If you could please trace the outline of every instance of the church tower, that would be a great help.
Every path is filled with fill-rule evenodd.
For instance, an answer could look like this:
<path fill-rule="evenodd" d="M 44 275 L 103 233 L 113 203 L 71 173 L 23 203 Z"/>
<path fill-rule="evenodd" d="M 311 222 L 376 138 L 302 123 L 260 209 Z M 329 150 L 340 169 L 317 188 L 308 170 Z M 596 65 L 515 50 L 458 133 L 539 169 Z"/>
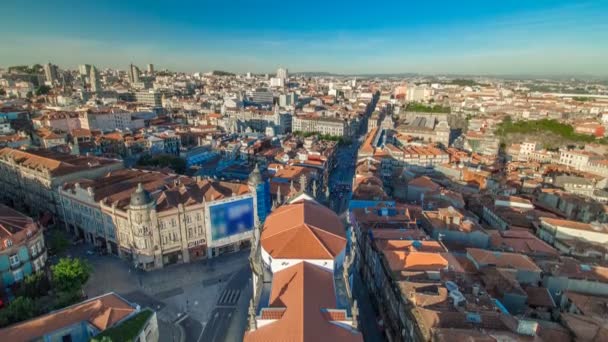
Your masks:
<path fill-rule="evenodd" d="M 268 179 L 264 178 L 257 163 L 253 170 L 249 175 L 248 184 L 250 188 L 256 199 L 257 219 L 259 220 L 259 224 L 263 224 L 265 220 L 271 209 L 270 186 Z"/>

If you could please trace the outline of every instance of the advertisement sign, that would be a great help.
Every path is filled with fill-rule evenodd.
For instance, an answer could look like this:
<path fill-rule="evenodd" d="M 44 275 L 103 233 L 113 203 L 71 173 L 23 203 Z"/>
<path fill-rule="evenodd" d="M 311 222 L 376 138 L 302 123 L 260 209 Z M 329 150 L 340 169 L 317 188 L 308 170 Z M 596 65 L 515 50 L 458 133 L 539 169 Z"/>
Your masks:
<path fill-rule="evenodd" d="M 211 226 L 211 237 L 213 241 L 215 241 L 237 234 L 252 230 L 254 226 L 254 209 L 253 198 L 246 198 L 235 201 L 224 203 L 209 207 Z"/>

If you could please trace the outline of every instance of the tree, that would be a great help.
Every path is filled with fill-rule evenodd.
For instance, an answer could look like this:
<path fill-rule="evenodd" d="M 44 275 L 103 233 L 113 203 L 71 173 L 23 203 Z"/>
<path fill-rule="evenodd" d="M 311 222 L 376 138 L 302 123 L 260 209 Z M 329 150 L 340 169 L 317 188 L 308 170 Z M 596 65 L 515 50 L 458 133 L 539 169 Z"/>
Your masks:
<path fill-rule="evenodd" d="M 49 93 L 51 89 L 49 86 L 45 85 L 40 85 L 42 86 L 37 87 L 35 91 L 36 96 L 45 95 Z"/>
<path fill-rule="evenodd" d="M 33 299 L 41 297 L 45 295 L 49 292 L 50 288 L 50 283 L 45 273 L 43 272 L 37 272 L 39 273 L 32 274 L 26 277 L 17 292 L 17 296 L 21 296 L 31 298 Z"/>
<path fill-rule="evenodd" d="M 0 326 L 4 326 L 8 325 L 35 317 L 38 313 L 37 307 L 32 299 L 25 297 L 18 297 L 10 303 L 6 308 L 0 311 Z"/>
<path fill-rule="evenodd" d="M 50 251 L 53 254 L 60 254 L 66 251 L 69 247 L 70 243 L 64 232 L 59 230 L 53 230 L 50 235 L 48 242 Z"/>
<path fill-rule="evenodd" d="M 147 155 L 142 156 L 138 161 L 137 164 L 143 166 L 169 167 L 175 171 L 175 172 L 180 174 L 186 172 L 187 166 L 185 159 L 176 156 L 165 154 L 154 156 L 154 157 Z"/>
<path fill-rule="evenodd" d="M 73 258 L 61 258 L 59 263 L 51 267 L 52 271 L 54 287 L 60 291 L 63 291 L 72 293 L 80 291 L 90 276 L 92 270 L 90 265 L 84 260 Z"/>
<path fill-rule="evenodd" d="M 26 94 L 26 98 L 30 99 L 31 97 L 32 99 L 33 95 L 32 91 L 28 91 Z"/>
<path fill-rule="evenodd" d="M 2 96 L 6 95 L 6 90 L 2 88 L 0 88 L 0 96 Z"/>
<path fill-rule="evenodd" d="M 54 298 L 52 305 L 53 310 L 61 309 L 79 302 L 82 300 L 80 289 L 79 291 L 64 291 L 58 292 Z"/>

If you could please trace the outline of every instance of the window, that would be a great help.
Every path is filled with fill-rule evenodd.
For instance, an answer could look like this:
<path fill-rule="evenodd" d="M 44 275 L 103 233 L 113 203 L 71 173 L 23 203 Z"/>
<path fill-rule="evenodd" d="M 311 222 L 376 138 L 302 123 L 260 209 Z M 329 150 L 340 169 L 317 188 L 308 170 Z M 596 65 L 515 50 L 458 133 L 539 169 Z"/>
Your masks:
<path fill-rule="evenodd" d="M 6 247 L 11 247 L 13 245 L 12 240 L 8 239 L 5 241 Z"/>
<path fill-rule="evenodd" d="M 38 246 L 39 245 L 35 244 L 31 246 L 31 254 L 34 256 L 38 254 Z"/>
<path fill-rule="evenodd" d="M 21 269 L 20 269 L 13 272 L 14 280 L 17 282 L 21 281 L 23 278 L 23 273 Z"/>
<path fill-rule="evenodd" d="M 62 336 L 62 342 L 72 342 L 73 340 L 72 341 L 72 336 L 69 334 L 67 335 Z"/>
<path fill-rule="evenodd" d="M 15 254 L 9 257 L 11 266 L 15 266 L 19 264 L 19 258 L 17 254 Z"/>

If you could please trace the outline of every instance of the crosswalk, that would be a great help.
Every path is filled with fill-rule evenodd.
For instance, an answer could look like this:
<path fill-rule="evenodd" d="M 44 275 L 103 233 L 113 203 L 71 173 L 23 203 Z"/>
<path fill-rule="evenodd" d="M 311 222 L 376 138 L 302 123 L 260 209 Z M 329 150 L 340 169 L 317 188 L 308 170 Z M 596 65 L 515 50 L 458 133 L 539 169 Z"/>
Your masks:
<path fill-rule="evenodd" d="M 236 305 L 240 296 L 241 290 L 235 289 L 225 289 L 221 294 L 218 300 L 217 305 L 224 306 L 232 306 Z"/>

